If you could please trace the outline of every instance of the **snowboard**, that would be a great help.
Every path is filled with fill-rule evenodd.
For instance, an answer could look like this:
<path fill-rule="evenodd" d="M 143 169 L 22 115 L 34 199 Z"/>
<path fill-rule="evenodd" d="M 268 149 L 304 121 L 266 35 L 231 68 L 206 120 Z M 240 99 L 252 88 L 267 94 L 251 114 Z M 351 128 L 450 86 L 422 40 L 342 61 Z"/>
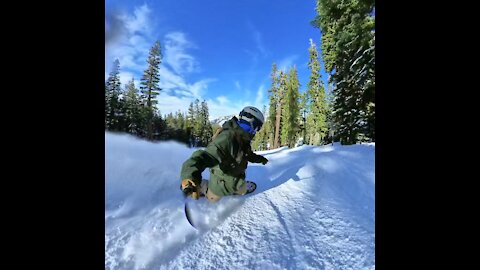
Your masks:
<path fill-rule="evenodd" d="M 184 210 L 186 218 L 190 225 L 197 230 L 205 230 L 215 226 L 224 219 L 235 209 L 241 205 L 238 203 L 241 197 L 254 192 L 257 186 L 253 181 L 246 181 L 247 187 L 247 191 L 245 195 L 238 195 L 226 196 L 221 199 L 222 202 L 212 203 L 208 201 L 205 196 L 200 197 L 200 199 L 194 201 L 191 205 L 187 199 L 185 202 Z"/>

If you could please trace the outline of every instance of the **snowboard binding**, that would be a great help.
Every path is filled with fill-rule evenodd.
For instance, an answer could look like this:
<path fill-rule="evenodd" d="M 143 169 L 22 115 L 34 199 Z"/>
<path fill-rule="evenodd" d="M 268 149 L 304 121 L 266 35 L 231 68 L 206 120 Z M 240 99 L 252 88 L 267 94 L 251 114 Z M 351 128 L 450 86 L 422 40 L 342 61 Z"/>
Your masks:
<path fill-rule="evenodd" d="M 246 191 L 245 195 L 248 194 L 249 194 L 255 191 L 257 186 L 256 183 L 250 181 L 246 181 L 247 189 L 247 193 Z"/>

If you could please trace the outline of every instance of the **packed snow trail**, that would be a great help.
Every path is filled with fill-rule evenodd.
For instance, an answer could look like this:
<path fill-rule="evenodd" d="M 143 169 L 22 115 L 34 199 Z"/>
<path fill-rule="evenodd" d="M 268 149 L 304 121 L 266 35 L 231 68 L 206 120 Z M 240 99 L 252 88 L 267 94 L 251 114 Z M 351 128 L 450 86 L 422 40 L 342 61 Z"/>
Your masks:
<path fill-rule="evenodd" d="M 204 200 L 191 202 L 208 210 L 210 214 L 203 217 L 204 225 L 199 231 L 191 227 L 184 215 L 184 199 L 179 188 L 180 183 L 179 174 L 182 164 L 195 150 L 174 142 L 152 143 L 136 139 L 130 136 L 106 133 L 105 142 L 106 195 L 105 208 L 105 269 L 375 269 L 375 144 L 344 146 L 303 146 L 291 149 L 285 148 L 257 152 L 269 159 L 268 165 L 248 164 L 247 179 L 257 182 L 256 192 L 243 197 L 225 197 L 213 205 Z M 207 169 L 202 175 L 207 180 L 209 175 Z"/>

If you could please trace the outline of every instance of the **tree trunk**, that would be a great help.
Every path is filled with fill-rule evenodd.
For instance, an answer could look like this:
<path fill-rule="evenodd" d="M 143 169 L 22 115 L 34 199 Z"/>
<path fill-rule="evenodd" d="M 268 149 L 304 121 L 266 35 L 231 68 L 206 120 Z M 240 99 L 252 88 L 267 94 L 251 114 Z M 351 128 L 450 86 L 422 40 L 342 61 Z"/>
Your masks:
<path fill-rule="evenodd" d="M 281 102 L 277 107 L 276 121 L 275 130 L 274 145 L 274 149 L 279 147 L 279 141 L 280 129 L 281 111 Z"/>

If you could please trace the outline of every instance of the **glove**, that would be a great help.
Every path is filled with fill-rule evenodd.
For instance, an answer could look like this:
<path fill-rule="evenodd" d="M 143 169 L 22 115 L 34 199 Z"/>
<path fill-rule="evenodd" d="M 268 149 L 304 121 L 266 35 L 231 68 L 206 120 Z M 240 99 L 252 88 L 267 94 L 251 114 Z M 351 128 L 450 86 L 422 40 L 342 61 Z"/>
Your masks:
<path fill-rule="evenodd" d="M 198 200 L 200 196 L 200 185 L 197 185 L 193 180 L 189 179 L 183 179 L 181 182 L 181 189 L 183 193 L 187 196 L 189 196 L 196 200 Z"/>
<path fill-rule="evenodd" d="M 268 163 L 268 159 L 263 156 L 261 156 L 261 163 L 264 165 Z"/>

